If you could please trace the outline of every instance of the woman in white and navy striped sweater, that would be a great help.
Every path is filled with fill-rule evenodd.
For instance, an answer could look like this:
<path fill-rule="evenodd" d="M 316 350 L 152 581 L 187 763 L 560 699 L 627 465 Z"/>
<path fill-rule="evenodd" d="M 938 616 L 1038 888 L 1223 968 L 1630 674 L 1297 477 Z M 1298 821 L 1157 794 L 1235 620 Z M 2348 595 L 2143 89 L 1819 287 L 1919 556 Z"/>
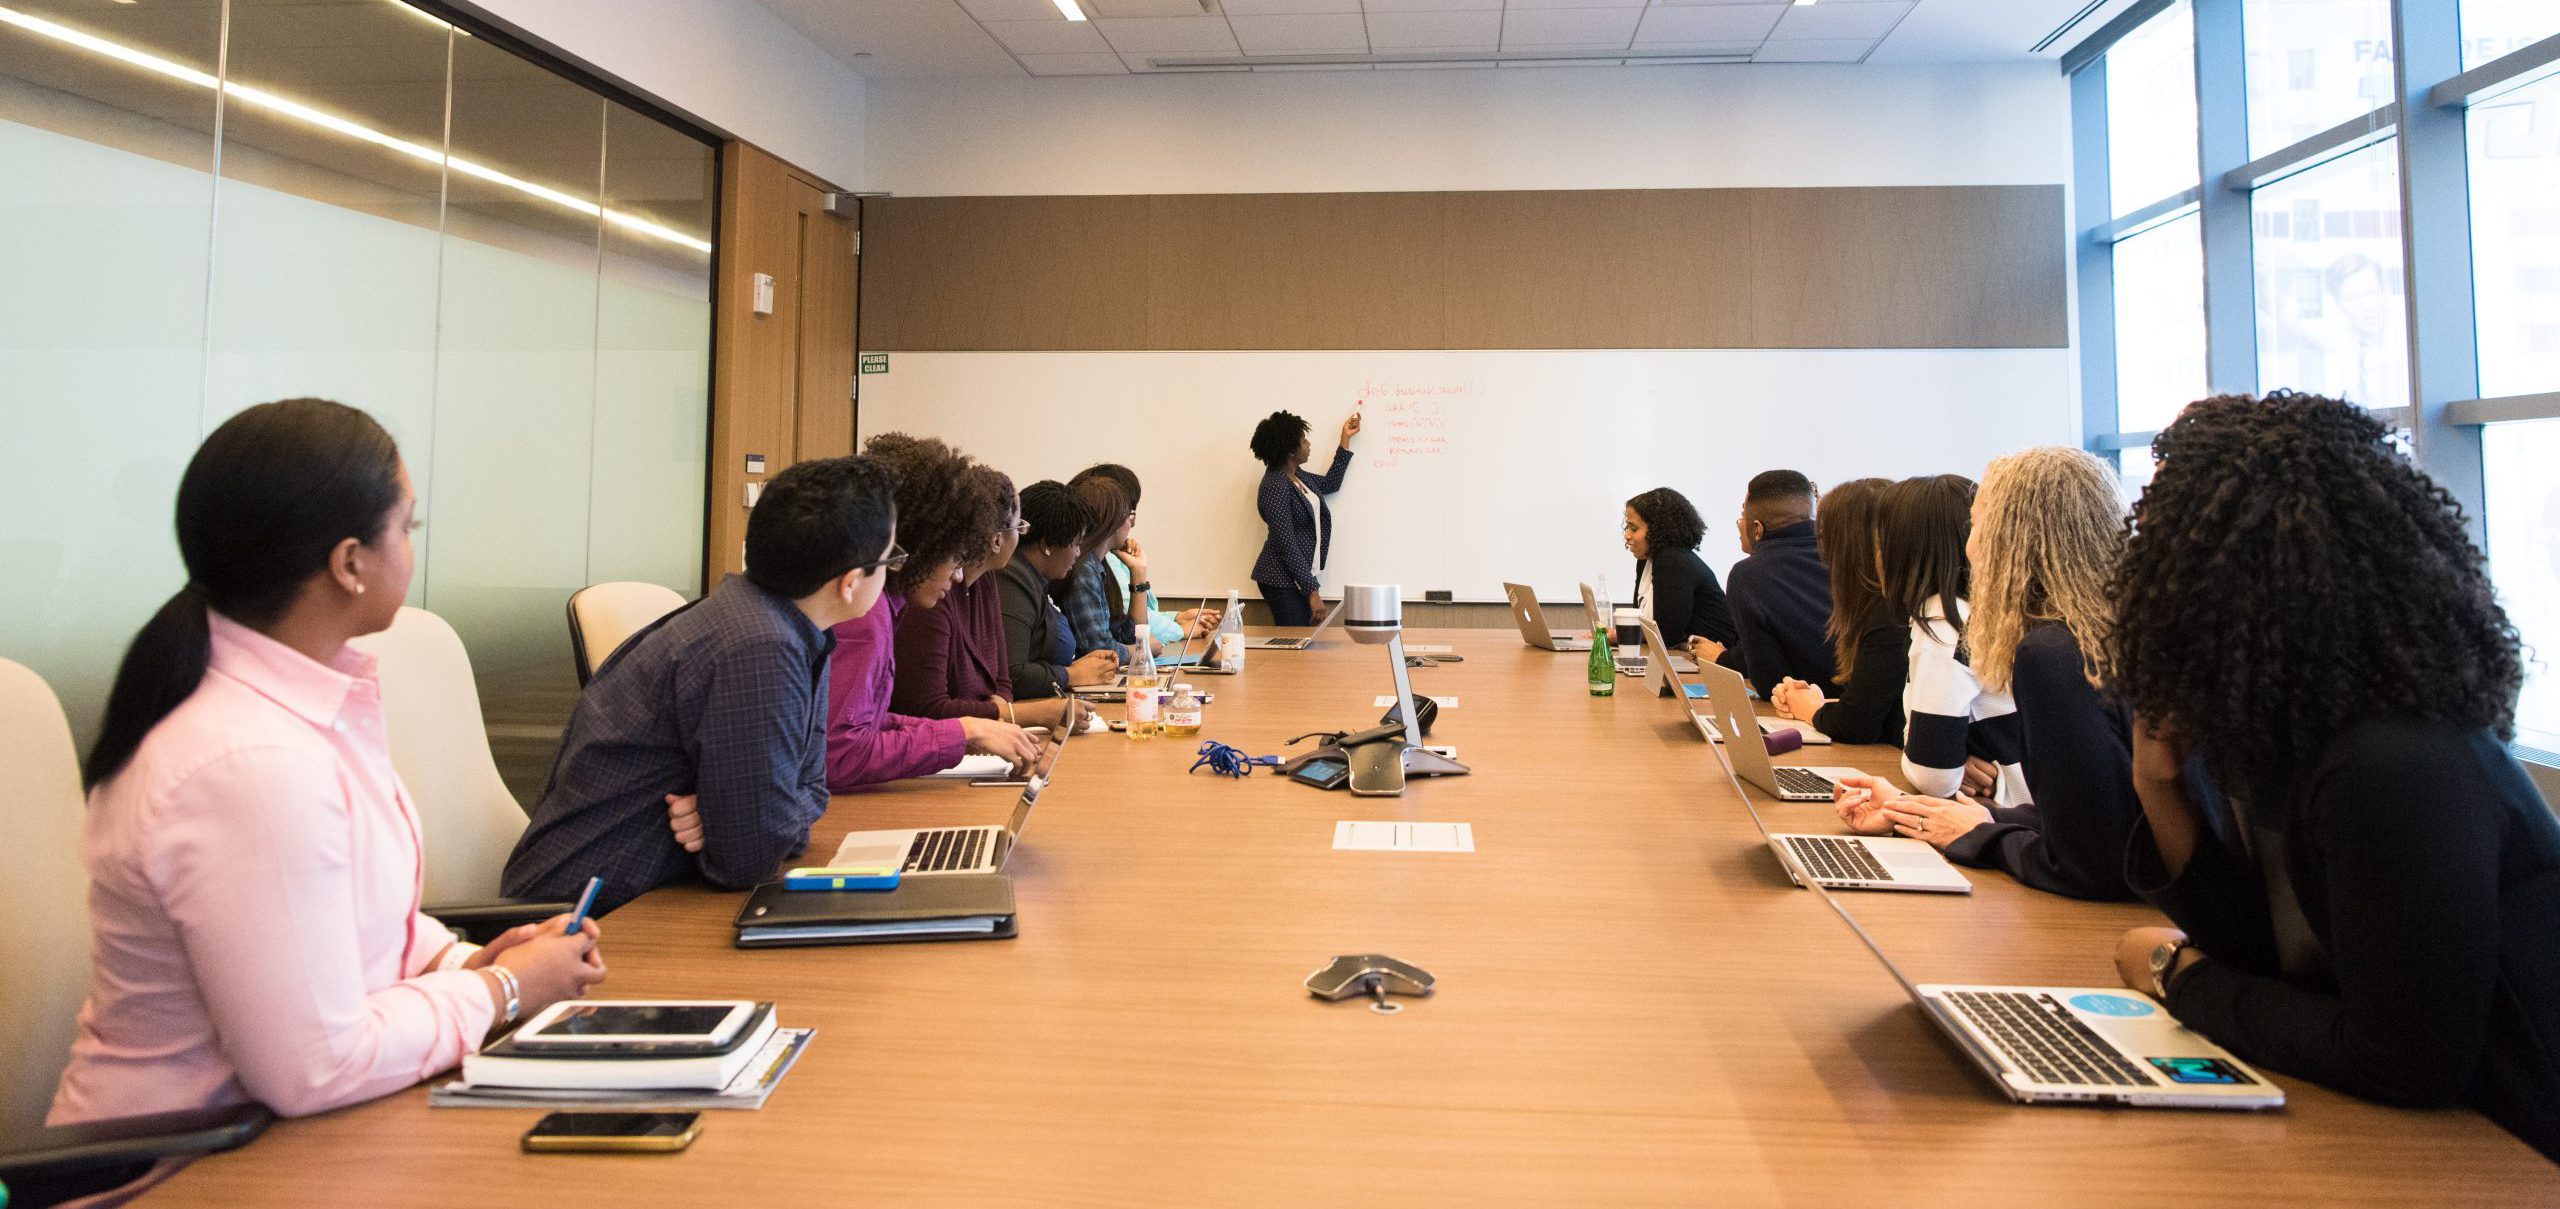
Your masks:
<path fill-rule="evenodd" d="M 2108 585 L 2123 547 L 2122 509 L 2112 469 L 2085 451 L 2051 446 L 2009 455 L 1993 462 L 1973 506 L 1967 547 L 1974 610 L 1960 647 L 1922 654 L 1932 644 L 1925 630 L 1915 634 L 1913 657 L 1913 738 L 1928 726 L 1919 697 L 1932 690 L 1951 703 L 1963 690 L 1995 695 L 2012 704 L 2007 715 L 1973 724 L 1974 730 L 2002 721 L 2015 733 L 2017 766 L 2004 769 L 2005 806 L 1947 799 L 1919 775 L 1939 770 L 1906 752 L 1905 765 L 1923 796 L 1904 796 L 1872 783 L 1842 795 L 1841 817 L 1855 829 L 1927 840 L 1960 864 L 2001 869 L 2030 887 L 2079 898 L 2130 898 L 2121 856 L 2142 813 L 2132 789 L 2129 725 L 2122 705 L 2101 695 L 2095 667 L 2114 625 Z"/>

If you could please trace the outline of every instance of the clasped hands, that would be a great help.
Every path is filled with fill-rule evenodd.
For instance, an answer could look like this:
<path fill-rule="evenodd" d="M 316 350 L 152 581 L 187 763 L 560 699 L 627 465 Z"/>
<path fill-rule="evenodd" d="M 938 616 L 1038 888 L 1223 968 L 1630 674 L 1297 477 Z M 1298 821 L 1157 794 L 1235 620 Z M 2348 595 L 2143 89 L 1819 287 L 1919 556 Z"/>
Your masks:
<path fill-rule="evenodd" d="M 1843 825 L 1855 834 L 1899 837 L 1921 840 L 1942 849 L 1993 818 L 1988 808 L 1963 792 L 1953 799 L 1904 794 L 1883 778 L 1864 775 L 1845 775 L 1836 779 L 1833 804 Z"/>

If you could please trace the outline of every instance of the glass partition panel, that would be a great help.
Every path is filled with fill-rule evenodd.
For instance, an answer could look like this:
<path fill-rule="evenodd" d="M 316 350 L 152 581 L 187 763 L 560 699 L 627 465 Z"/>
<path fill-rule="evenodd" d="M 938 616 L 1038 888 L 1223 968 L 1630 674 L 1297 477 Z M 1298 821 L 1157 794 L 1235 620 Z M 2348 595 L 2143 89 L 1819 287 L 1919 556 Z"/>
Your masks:
<path fill-rule="evenodd" d="M 591 581 L 636 580 L 660 583 L 692 597 L 701 583 L 706 491 L 712 286 L 710 250 L 715 220 L 717 150 L 621 105 L 609 103 L 606 118 L 603 257 L 597 305 L 594 461 L 589 519 L 589 573 Z"/>
<path fill-rule="evenodd" d="M 2526 680 L 2518 708 L 2518 740 L 2548 751 L 2560 751 L 2560 658 L 2560 483 L 2550 472 L 2560 461 L 2560 420 L 2489 426 L 2483 433 L 2489 566 L 2502 603 L 2524 640 Z"/>
<path fill-rule="evenodd" d="M 2199 149 L 2196 101 L 2194 26 L 2192 9 L 2183 0 L 2142 25 L 2106 51 L 2107 137 L 2112 214 L 2121 216 L 2197 185 L 2199 178 Z"/>
<path fill-rule="evenodd" d="M 2461 24 L 2463 66 L 2466 71 L 2547 37 L 2560 33 L 2560 5 L 2548 0 L 2460 0 L 2459 16 Z"/>
<path fill-rule="evenodd" d="M 2245 73 L 2250 156 L 2263 156 L 2394 101 L 2395 81 L 2389 0 L 2244 0 Z"/>
<path fill-rule="evenodd" d="M 434 472 L 426 507 L 437 540 L 425 568 L 428 605 L 452 623 L 470 648 L 484 703 L 535 701 L 535 714 L 561 720 L 576 686 L 565 623 L 566 598 L 586 582 L 594 385 L 604 104 L 602 98 L 479 39 L 456 39 L 453 49 L 450 143 L 436 379 Z M 510 708 L 492 710 L 492 725 L 533 725 Z"/>
<path fill-rule="evenodd" d="M 2167 425 L 2185 405 L 2206 393 L 2206 338 L 2200 217 L 2189 215 L 2114 244 L 2118 432 L 2155 431 Z"/>
<path fill-rule="evenodd" d="M 216 265 L 212 293 L 208 410 L 215 421 L 250 404 L 283 397 L 320 396 L 365 409 L 392 431 L 421 490 L 431 482 L 445 79 L 450 31 L 443 23 L 390 0 L 232 0 Z M 431 524 L 416 537 L 421 562 L 431 559 L 436 528 Z M 412 584 L 412 603 L 423 600 L 423 576 Z"/>
<path fill-rule="evenodd" d="M 2260 387 L 2266 391 L 2287 388 L 2341 397 L 2368 407 L 2406 406 L 2409 384 L 2396 143 L 2388 140 L 2259 189 L 2253 196 Z"/>
<path fill-rule="evenodd" d="M 0 442 L 0 655 L 32 666 L 62 698 L 82 748 L 93 738 L 116 663 L 135 631 L 186 579 L 175 550 L 171 509 L 176 483 L 202 432 L 203 324 L 213 191 L 214 69 L 220 37 L 220 5 L 211 0 L 136 7 L 51 0 L 0 0 L 0 413 L 8 427 Z"/>

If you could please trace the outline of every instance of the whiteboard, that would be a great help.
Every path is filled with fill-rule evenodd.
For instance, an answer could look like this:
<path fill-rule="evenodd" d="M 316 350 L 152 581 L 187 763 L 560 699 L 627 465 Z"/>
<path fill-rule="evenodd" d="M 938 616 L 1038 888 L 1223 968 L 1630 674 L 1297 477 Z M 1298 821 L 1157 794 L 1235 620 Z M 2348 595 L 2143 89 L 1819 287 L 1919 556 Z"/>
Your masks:
<path fill-rule="evenodd" d="M 1265 534 L 1254 504 L 1262 468 L 1247 447 L 1257 420 L 1285 408 L 1310 421 L 1314 470 L 1324 469 L 1341 420 L 1358 406 L 1365 420 L 1342 491 L 1331 499 L 1336 531 L 1324 583 L 1399 583 L 1409 601 L 1440 589 L 1463 601 L 1500 601 L 1505 579 L 1533 584 L 1544 599 L 1572 599 L 1576 581 L 1606 578 L 1616 597 L 1632 596 L 1632 562 L 1619 543 L 1623 501 L 1657 485 L 1687 493 L 1708 524 L 1701 555 L 1720 575 L 1740 554 L 1732 522 L 1749 476 L 1777 466 L 1798 469 L 1819 483 L 1953 471 L 1977 477 L 1992 456 L 2029 445 L 2079 443 L 2069 350 L 1709 350 L 1347 351 L 1343 352 L 954 352 L 890 354 L 888 371 L 859 376 L 861 436 L 892 430 L 941 437 L 1026 485 L 1108 460 L 1129 465 L 1145 485 L 1137 530 L 1163 601 L 1236 590 L 1255 598 L 1249 572 Z"/>

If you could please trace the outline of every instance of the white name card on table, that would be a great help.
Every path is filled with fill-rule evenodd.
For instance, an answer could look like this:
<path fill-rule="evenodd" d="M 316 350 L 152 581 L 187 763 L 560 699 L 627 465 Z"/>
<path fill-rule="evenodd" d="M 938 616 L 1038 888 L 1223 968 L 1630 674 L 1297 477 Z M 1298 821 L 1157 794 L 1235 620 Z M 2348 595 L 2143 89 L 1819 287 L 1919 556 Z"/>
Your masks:
<path fill-rule="evenodd" d="M 1333 846 L 1335 850 L 1351 851 L 1475 852 L 1471 823 L 1372 821 L 1341 820 L 1337 822 Z"/>

